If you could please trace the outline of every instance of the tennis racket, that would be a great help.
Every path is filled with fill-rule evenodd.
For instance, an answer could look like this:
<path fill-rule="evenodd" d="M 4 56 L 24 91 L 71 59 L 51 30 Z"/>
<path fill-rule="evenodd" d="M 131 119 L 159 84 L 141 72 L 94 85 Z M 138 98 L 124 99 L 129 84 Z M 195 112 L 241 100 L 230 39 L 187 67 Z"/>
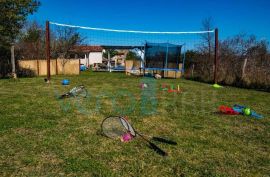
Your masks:
<path fill-rule="evenodd" d="M 130 134 L 132 137 L 136 137 L 138 136 L 142 138 L 148 145 L 149 147 L 159 154 L 163 156 L 167 156 L 167 153 L 152 142 L 151 141 L 151 140 L 160 142 L 168 144 L 174 145 L 178 144 L 176 142 L 159 137 L 150 137 L 149 139 L 144 135 L 135 130 L 124 117 L 116 116 L 111 116 L 104 119 L 101 125 L 102 132 L 105 136 L 110 138 L 113 139 L 121 139 Z"/>
<path fill-rule="evenodd" d="M 62 99 L 72 97 L 82 97 L 86 98 L 88 93 L 86 88 L 82 85 L 78 86 L 77 86 L 73 88 L 68 92 L 60 96 L 59 99 Z"/>

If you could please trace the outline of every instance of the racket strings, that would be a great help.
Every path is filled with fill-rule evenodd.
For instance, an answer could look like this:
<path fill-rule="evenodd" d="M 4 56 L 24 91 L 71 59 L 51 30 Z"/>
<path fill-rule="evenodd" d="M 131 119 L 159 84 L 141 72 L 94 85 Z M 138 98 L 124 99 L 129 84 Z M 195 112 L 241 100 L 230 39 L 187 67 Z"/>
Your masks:
<path fill-rule="evenodd" d="M 129 132 L 130 131 L 126 128 L 118 117 L 111 117 L 106 119 L 105 119 L 102 124 L 102 130 L 104 135 L 110 138 L 114 138 L 113 139 L 121 137 Z"/>
<path fill-rule="evenodd" d="M 137 135 L 143 139 L 145 141 L 144 142 L 148 143 L 148 146 L 152 149 L 159 154 L 163 156 L 167 156 L 167 153 L 160 148 L 152 142 L 151 141 L 151 140 L 145 137 L 141 134 L 136 131 L 135 130 L 128 122 L 125 118 L 121 117 L 109 117 L 105 119 L 104 119 L 101 126 L 103 134 L 108 137 L 113 139 L 120 138 L 122 142 L 127 142 L 134 138 Z M 162 142 L 170 144 L 174 144 L 174 142 L 171 142 L 162 138 L 155 138 L 160 142 Z"/>
<path fill-rule="evenodd" d="M 74 96 L 79 96 L 86 97 L 87 95 L 87 91 L 84 87 L 80 87 L 76 89 L 72 92 Z"/>

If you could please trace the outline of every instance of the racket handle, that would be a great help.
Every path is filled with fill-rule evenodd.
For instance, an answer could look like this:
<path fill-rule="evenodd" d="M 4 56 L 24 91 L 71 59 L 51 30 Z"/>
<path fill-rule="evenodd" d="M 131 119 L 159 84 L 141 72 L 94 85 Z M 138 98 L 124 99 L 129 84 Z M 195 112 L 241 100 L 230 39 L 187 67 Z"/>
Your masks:
<path fill-rule="evenodd" d="M 59 99 L 64 99 L 65 97 L 65 95 L 62 95 L 57 98 Z"/>
<path fill-rule="evenodd" d="M 150 147 L 156 152 L 161 155 L 163 156 L 167 156 L 167 153 L 154 144 L 155 143 L 149 142 Z"/>
<path fill-rule="evenodd" d="M 67 93 L 62 95 L 58 98 L 61 99 L 67 98 L 71 95 Z"/>
<path fill-rule="evenodd" d="M 168 144 L 173 145 L 177 145 L 177 142 L 173 141 L 158 137 L 152 137 L 152 140 L 157 141 Z"/>

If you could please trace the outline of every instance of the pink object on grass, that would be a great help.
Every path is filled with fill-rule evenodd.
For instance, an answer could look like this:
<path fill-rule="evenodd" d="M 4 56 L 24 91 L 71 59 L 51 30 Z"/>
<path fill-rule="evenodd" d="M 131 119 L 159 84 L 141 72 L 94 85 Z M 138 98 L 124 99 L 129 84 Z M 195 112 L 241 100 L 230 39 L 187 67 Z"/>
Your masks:
<path fill-rule="evenodd" d="M 141 89 L 147 88 L 149 86 L 147 84 L 143 83 L 141 83 L 140 86 Z"/>
<path fill-rule="evenodd" d="M 123 135 L 122 134 L 121 141 L 126 142 L 127 142 L 133 139 L 133 136 L 129 133 L 127 133 Z"/>

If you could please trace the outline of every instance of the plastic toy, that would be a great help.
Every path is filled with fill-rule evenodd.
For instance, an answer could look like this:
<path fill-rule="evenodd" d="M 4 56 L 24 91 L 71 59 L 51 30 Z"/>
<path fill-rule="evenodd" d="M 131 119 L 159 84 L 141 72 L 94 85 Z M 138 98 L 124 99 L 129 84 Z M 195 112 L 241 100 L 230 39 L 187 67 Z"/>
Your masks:
<path fill-rule="evenodd" d="M 141 89 L 148 88 L 148 84 L 142 83 L 141 82 L 140 87 Z"/>
<path fill-rule="evenodd" d="M 250 108 L 244 108 L 243 111 L 244 115 L 248 115 L 247 116 L 251 115 L 251 111 Z"/>
<path fill-rule="evenodd" d="M 222 105 L 222 106 L 219 107 L 219 111 L 224 114 L 231 115 L 237 115 L 240 113 L 227 106 Z"/>
<path fill-rule="evenodd" d="M 252 109 L 245 107 L 247 106 L 237 105 L 237 104 L 233 106 L 233 110 L 241 114 L 250 116 L 254 118 L 260 119 L 264 117 L 263 116 L 257 113 L 253 110 L 250 110 Z"/>
<path fill-rule="evenodd" d="M 219 107 L 219 111 L 224 114 L 231 115 L 236 115 L 240 114 L 253 117 L 254 118 L 260 119 L 264 117 L 263 116 L 256 113 L 256 112 L 245 106 L 237 105 L 237 104 L 233 106 L 233 108 L 226 106 L 223 105 Z"/>
<path fill-rule="evenodd" d="M 174 85 L 171 85 L 171 88 L 167 91 L 170 93 L 181 93 L 180 86 L 178 85 L 177 89 L 174 89 Z"/>
<path fill-rule="evenodd" d="M 122 134 L 121 141 L 123 142 L 127 142 L 132 140 L 133 139 L 133 135 L 131 133 L 127 133 L 123 135 Z"/>
<path fill-rule="evenodd" d="M 218 84 L 214 84 L 213 87 L 218 89 L 219 88 L 224 88 Z"/>
<path fill-rule="evenodd" d="M 70 83 L 71 82 L 67 79 L 63 79 L 65 80 L 62 80 L 62 85 L 69 85 Z"/>
<path fill-rule="evenodd" d="M 162 84 L 161 88 L 159 88 L 163 91 L 167 91 L 169 93 L 181 93 L 182 92 L 180 88 L 180 85 L 177 86 L 177 89 L 174 89 L 174 85 L 173 84 L 170 86 L 167 84 Z"/>
<path fill-rule="evenodd" d="M 87 69 L 88 68 L 84 65 L 80 65 L 80 71 L 86 71 Z"/>

